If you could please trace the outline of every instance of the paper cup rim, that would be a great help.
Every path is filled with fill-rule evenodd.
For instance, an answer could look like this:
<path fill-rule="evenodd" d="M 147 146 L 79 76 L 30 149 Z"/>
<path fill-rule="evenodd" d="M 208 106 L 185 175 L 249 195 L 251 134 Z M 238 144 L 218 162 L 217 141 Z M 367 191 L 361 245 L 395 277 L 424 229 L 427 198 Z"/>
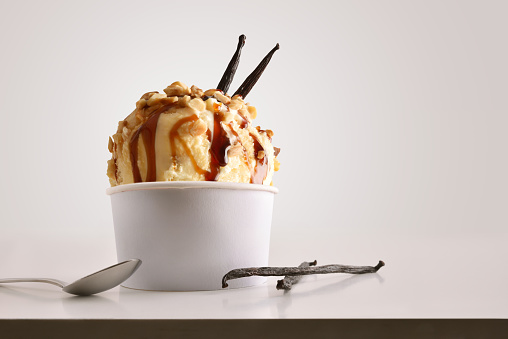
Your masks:
<path fill-rule="evenodd" d="M 278 188 L 271 186 L 257 184 L 225 182 L 201 181 L 170 181 L 166 182 L 146 182 L 126 184 L 110 187 L 106 189 L 106 194 L 110 195 L 122 192 L 130 191 L 143 190 L 166 189 L 218 189 L 241 190 L 245 190 L 264 191 L 276 194 L 279 192 Z"/>

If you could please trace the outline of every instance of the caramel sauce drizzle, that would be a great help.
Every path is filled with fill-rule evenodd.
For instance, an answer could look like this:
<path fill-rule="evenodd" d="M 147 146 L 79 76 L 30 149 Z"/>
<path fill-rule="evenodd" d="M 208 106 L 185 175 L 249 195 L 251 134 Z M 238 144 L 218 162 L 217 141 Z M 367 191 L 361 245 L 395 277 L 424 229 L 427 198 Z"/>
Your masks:
<path fill-rule="evenodd" d="M 194 156 L 193 157 L 192 152 L 180 135 L 178 131 L 181 126 L 186 123 L 191 122 L 196 122 L 199 118 L 196 114 L 188 117 L 180 119 L 172 128 L 169 135 L 171 154 L 173 161 L 175 161 L 176 151 L 175 144 L 175 140 L 178 140 L 182 146 L 185 152 L 189 158 L 192 164 L 195 171 L 200 174 L 205 174 L 209 172 L 199 167 Z"/>
<path fill-rule="evenodd" d="M 176 155 L 176 140 L 180 143 L 186 154 L 189 158 L 196 172 L 204 175 L 206 181 L 216 181 L 221 167 L 227 166 L 227 148 L 232 144 L 225 130 L 221 125 L 222 118 L 218 113 L 218 107 L 214 105 L 214 119 L 213 136 L 210 130 L 207 130 L 207 136 L 210 143 L 210 171 L 206 171 L 199 167 L 193 154 L 187 143 L 183 140 L 178 131 L 183 124 L 196 121 L 200 118 L 196 115 L 192 115 L 181 119 L 170 129 L 169 138 L 171 151 L 171 155 L 174 162 Z M 133 135 L 129 143 L 131 160 L 134 182 L 152 181 L 156 181 L 155 135 L 159 116 L 176 104 L 168 104 L 156 110 L 138 130 Z M 268 173 L 268 158 L 266 154 L 262 159 L 256 159 L 256 165 L 253 170 L 249 164 L 245 148 L 244 149 L 244 160 L 247 164 L 251 173 L 251 178 L 250 182 L 256 184 L 262 184 Z M 138 164 L 138 146 L 140 135 L 143 139 L 147 160 L 147 174 L 144 181 L 141 177 L 140 170 Z M 256 157 L 259 151 L 264 151 L 264 149 L 254 135 L 249 133 L 254 143 L 254 156 Z M 244 121 L 239 125 L 243 130 L 247 125 L 247 119 L 241 115 Z M 230 124 L 230 128 L 233 134 L 240 140 L 239 136 Z"/>
<path fill-rule="evenodd" d="M 176 104 L 169 104 L 163 106 L 155 111 L 139 129 L 134 134 L 129 142 L 131 162 L 134 180 L 134 182 L 143 182 L 137 162 L 138 160 L 138 150 L 139 136 L 142 136 L 147 157 L 147 175 L 144 181 L 148 182 L 152 181 L 156 181 L 155 135 L 159 116 L 164 112 Z"/>
<path fill-rule="evenodd" d="M 216 111 L 214 114 L 214 127 L 213 138 L 209 130 L 207 132 L 208 138 L 211 144 L 210 149 L 211 156 L 210 167 L 210 171 L 205 174 L 205 181 L 216 181 L 217 179 L 220 168 L 227 165 L 226 156 L 226 150 L 231 144 L 230 140 L 226 132 L 221 125 L 221 118 Z"/>

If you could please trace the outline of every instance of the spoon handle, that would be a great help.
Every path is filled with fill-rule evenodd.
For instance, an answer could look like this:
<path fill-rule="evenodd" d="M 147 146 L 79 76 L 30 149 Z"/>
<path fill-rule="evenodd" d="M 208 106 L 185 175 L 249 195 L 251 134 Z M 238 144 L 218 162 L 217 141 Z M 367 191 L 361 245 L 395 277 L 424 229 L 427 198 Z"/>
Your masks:
<path fill-rule="evenodd" d="M 29 282 L 33 282 L 46 283 L 58 286 L 62 288 L 64 288 L 67 284 L 67 283 L 60 280 L 49 278 L 11 278 L 9 279 L 0 279 L 0 284 L 3 283 L 10 283 Z"/>

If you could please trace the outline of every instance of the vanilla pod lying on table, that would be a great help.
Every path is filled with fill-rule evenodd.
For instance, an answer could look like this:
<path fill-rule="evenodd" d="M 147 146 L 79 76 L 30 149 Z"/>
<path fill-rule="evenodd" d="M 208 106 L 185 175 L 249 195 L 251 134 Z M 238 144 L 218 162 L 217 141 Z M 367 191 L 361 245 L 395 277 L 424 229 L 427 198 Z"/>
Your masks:
<path fill-rule="evenodd" d="M 292 286 L 298 282 L 302 277 L 303 276 L 286 276 L 282 279 L 277 281 L 276 289 L 279 290 L 287 290 L 285 291 L 291 290 Z M 297 267 L 304 267 L 315 266 L 317 265 L 317 261 L 315 260 L 312 262 L 304 262 Z"/>
<path fill-rule="evenodd" d="M 227 281 L 229 280 L 253 276 L 288 276 L 290 277 L 307 275 L 320 274 L 343 273 L 356 274 L 375 273 L 386 264 L 380 260 L 376 266 L 360 266 L 340 265 L 336 264 L 319 266 L 295 267 L 256 267 L 235 269 L 228 272 L 222 279 L 222 287 L 224 288 L 228 287 Z"/>

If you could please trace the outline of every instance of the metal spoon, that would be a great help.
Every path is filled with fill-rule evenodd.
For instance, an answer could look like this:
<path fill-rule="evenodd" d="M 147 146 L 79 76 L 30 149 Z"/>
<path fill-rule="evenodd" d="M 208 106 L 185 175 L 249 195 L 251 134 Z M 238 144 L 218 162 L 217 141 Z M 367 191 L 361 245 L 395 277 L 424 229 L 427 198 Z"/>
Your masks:
<path fill-rule="evenodd" d="M 132 259 L 117 264 L 104 269 L 84 277 L 70 284 L 60 280 L 48 278 L 20 278 L 0 279 L 0 283 L 32 282 L 49 283 L 61 287 L 63 291 L 74 295 L 85 296 L 102 292 L 110 289 L 120 284 L 133 274 L 141 264 L 141 260 L 137 259 Z"/>

